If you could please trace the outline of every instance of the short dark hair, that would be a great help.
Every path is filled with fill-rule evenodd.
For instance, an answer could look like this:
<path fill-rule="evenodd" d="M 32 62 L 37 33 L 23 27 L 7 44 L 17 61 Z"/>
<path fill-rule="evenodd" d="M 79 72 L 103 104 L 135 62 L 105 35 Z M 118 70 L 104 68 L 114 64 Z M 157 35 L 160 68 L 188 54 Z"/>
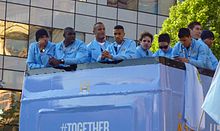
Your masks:
<path fill-rule="evenodd" d="M 170 41 L 170 37 L 168 33 L 163 33 L 165 34 L 160 34 L 158 40 L 158 42 L 167 42 L 169 45 Z"/>
<path fill-rule="evenodd" d="M 189 29 L 193 30 L 193 28 L 197 25 L 201 26 L 201 24 L 199 22 L 195 21 L 193 22 L 191 22 L 188 26 Z"/>
<path fill-rule="evenodd" d="M 93 25 L 93 29 L 95 29 L 95 28 L 98 24 L 105 25 L 101 22 L 98 22 Z"/>
<path fill-rule="evenodd" d="M 214 36 L 213 32 L 212 32 L 209 30 L 203 30 L 201 35 L 201 39 L 204 40 L 208 38 L 213 38 L 214 40 Z"/>
<path fill-rule="evenodd" d="M 74 28 L 70 27 L 66 27 L 65 29 L 64 27 L 64 31 L 63 35 L 65 38 L 65 33 L 68 32 L 74 32 L 75 34 L 75 32 Z"/>
<path fill-rule="evenodd" d="M 142 41 L 143 38 L 147 36 L 151 38 L 151 43 L 153 40 L 153 35 L 151 33 L 147 32 L 142 32 L 140 35 L 139 41 Z"/>
<path fill-rule="evenodd" d="M 190 34 L 190 30 L 187 28 L 180 28 L 179 30 L 178 37 L 180 38 L 192 36 Z"/>
<path fill-rule="evenodd" d="M 121 25 L 117 25 L 113 28 L 116 29 L 120 29 L 124 30 L 124 27 Z"/>
<path fill-rule="evenodd" d="M 64 27 L 64 33 L 68 31 L 74 31 L 75 32 L 74 28 L 70 27 L 66 27 L 65 29 Z"/>
<path fill-rule="evenodd" d="M 40 37 L 41 38 L 44 36 L 49 37 L 48 32 L 44 29 L 40 29 L 38 30 L 37 30 L 35 34 L 36 39 L 37 43 Z"/>

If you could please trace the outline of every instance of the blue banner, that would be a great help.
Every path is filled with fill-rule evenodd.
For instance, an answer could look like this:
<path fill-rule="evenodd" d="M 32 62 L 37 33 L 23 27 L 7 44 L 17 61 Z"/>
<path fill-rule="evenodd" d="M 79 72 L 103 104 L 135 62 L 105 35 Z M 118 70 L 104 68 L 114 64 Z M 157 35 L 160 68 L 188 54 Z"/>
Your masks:
<path fill-rule="evenodd" d="M 166 131 L 176 130 L 183 127 L 184 97 L 185 70 L 175 68 L 160 64 L 146 64 L 142 65 L 101 68 L 78 70 L 74 72 L 65 72 L 46 74 L 27 76 L 25 78 L 22 93 L 20 120 L 20 130 L 23 131 L 75 131 L 91 131 L 95 130 L 100 131 Z M 201 76 L 202 83 L 205 83 L 204 88 L 208 88 L 210 83 L 211 77 Z M 206 120 L 205 131 L 211 130 L 209 125 Z"/>

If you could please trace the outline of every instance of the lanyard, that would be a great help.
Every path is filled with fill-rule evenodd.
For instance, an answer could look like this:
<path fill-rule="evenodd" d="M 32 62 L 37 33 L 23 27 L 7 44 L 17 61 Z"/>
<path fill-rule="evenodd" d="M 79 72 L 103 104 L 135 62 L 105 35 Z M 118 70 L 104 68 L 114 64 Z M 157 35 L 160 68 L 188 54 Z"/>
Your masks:
<path fill-rule="evenodd" d="M 184 47 L 183 46 L 182 51 L 183 53 L 185 58 L 190 58 L 191 57 L 192 47 L 190 45 L 189 49 L 188 49 Z"/>

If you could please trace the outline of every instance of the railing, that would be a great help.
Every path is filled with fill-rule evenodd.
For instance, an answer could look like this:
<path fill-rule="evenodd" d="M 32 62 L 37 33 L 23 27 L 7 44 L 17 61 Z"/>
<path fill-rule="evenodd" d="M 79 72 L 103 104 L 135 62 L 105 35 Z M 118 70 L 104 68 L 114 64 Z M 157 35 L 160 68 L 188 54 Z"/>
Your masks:
<path fill-rule="evenodd" d="M 110 62 L 98 63 L 88 63 L 84 64 L 72 65 L 71 67 L 67 67 L 49 68 L 36 69 L 28 71 L 27 70 L 25 74 L 28 76 L 31 75 L 46 74 L 60 72 L 71 71 L 87 69 L 100 68 L 118 67 L 125 66 L 139 65 L 148 64 L 154 64 L 159 63 L 172 67 L 185 70 L 185 64 L 181 62 L 176 61 L 165 57 L 146 57 L 148 58 L 133 59 L 121 61 Z M 209 76 L 213 76 L 214 75 L 214 71 L 208 69 L 198 68 L 198 70 L 200 73 L 201 74 Z"/>

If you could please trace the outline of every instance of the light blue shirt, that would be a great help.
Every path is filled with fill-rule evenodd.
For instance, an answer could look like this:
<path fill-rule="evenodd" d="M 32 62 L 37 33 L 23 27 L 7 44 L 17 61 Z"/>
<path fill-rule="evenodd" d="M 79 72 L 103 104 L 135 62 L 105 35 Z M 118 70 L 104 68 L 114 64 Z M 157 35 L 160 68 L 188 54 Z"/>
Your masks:
<path fill-rule="evenodd" d="M 132 59 L 136 58 L 136 45 L 135 41 L 128 39 L 125 38 L 121 44 L 120 45 L 115 42 L 112 45 L 108 46 L 107 50 L 112 56 L 113 60 L 119 60 Z M 101 56 L 99 56 L 98 61 L 108 61 L 105 59 L 106 60 L 101 60 Z"/>
<path fill-rule="evenodd" d="M 149 50 L 148 49 L 146 50 L 141 47 L 141 45 L 137 47 L 136 48 L 136 57 L 139 58 L 150 57 L 154 54 Z"/>
<path fill-rule="evenodd" d="M 55 55 L 58 60 L 64 59 L 62 60 L 64 60 L 64 64 L 59 66 L 65 66 L 65 67 L 70 65 L 84 63 L 88 62 L 88 53 L 87 48 L 83 41 L 76 39 L 74 42 L 66 47 L 64 45 L 63 41 L 57 44 L 56 43 Z"/>
<path fill-rule="evenodd" d="M 55 45 L 49 41 L 48 42 L 44 50 L 44 52 L 40 52 L 39 44 L 38 42 L 34 42 L 30 44 L 28 54 L 27 60 L 27 64 L 29 69 L 34 69 L 41 68 L 50 67 L 49 63 L 48 62 L 49 58 L 54 56 L 55 50 Z"/>
<path fill-rule="evenodd" d="M 164 51 L 160 49 L 153 54 L 153 57 L 157 57 L 161 56 L 169 58 L 172 58 L 172 48 L 171 47 L 167 47 L 169 48 L 167 52 L 164 52 Z"/>
<path fill-rule="evenodd" d="M 194 39 L 193 38 L 190 46 L 188 49 L 184 47 L 182 43 L 181 42 L 177 42 L 173 49 L 172 53 L 172 57 L 176 57 L 176 56 L 184 58 L 187 58 L 189 61 L 189 63 L 197 67 L 204 68 L 208 68 L 206 63 L 207 59 L 206 51 L 203 45 L 199 42 Z"/>
<path fill-rule="evenodd" d="M 112 44 L 108 41 L 105 41 L 102 47 L 96 39 L 95 39 L 87 45 L 89 58 L 89 62 L 95 62 L 97 61 L 99 56 L 101 55 L 104 50 L 106 50 L 109 45 L 110 45 Z"/>
<path fill-rule="evenodd" d="M 213 70 L 217 70 L 216 69 L 218 65 L 218 60 L 215 56 L 211 50 L 212 49 L 208 49 L 210 50 L 210 56 L 209 56 L 212 64 Z"/>
<path fill-rule="evenodd" d="M 208 69 L 215 70 L 216 69 L 218 64 L 218 60 L 212 52 L 212 51 L 206 44 L 203 40 L 199 39 L 198 42 L 199 42 L 203 45 L 206 50 L 207 59 L 206 63 L 208 64 Z"/>
<path fill-rule="evenodd" d="M 217 58 L 215 56 L 212 52 L 210 48 L 207 46 L 203 40 L 199 39 L 198 42 L 199 42 L 204 46 L 206 50 L 207 60 L 206 62 L 208 66 L 208 69 L 215 70 L 217 68 L 218 62 Z"/>

